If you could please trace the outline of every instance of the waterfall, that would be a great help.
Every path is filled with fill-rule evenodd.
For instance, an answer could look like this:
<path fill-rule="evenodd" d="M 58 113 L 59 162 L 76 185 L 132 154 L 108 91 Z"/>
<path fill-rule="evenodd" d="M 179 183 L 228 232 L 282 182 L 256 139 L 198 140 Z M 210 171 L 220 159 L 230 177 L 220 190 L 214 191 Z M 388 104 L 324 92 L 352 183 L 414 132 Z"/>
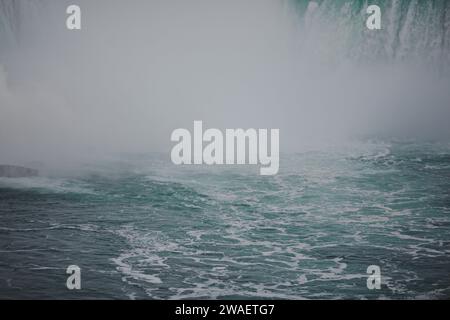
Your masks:
<path fill-rule="evenodd" d="M 18 20 L 19 21 L 19 2 L 11 0 L 0 0 L 0 52 L 5 48 L 9 47 L 15 41 L 15 36 L 18 32 L 19 26 Z"/>
<path fill-rule="evenodd" d="M 13 41 L 17 40 L 21 33 L 23 28 L 28 20 L 37 14 L 37 9 L 40 3 L 39 1 L 25 0 L 0 0 L 0 37 L 1 41 Z"/>
<path fill-rule="evenodd" d="M 439 70 L 444 68 L 448 71 L 450 64 L 450 1 L 440 0 L 421 1 L 417 0 L 346 1 L 324 0 L 309 1 L 293 0 L 297 7 L 302 19 L 305 43 L 305 50 L 317 54 L 321 54 L 323 60 L 332 59 L 341 62 L 360 62 L 365 63 L 369 61 L 388 63 L 399 63 L 408 62 L 430 66 Z M 370 30 L 364 27 L 368 15 L 365 10 L 372 4 L 380 5 L 382 13 L 382 30 Z"/>
<path fill-rule="evenodd" d="M 70 159 L 93 152 L 125 152 L 166 151 L 170 149 L 170 134 L 175 128 L 186 127 L 195 120 L 202 120 L 207 126 L 217 128 L 280 128 L 280 149 L 291 151 L 328 143 L 333 145 L 350 137 L 376 135 L 380 132 L 393 136 L 400 132 L 417 135 L 450 136 L 448 123 L 450 98 L 450 0 L 313 0 L 245 0 L 213 1 L 209 0 L 171 1 L 78 0 L 82 13 L 82 31 L 66 30 L 68 0 L 0 0 L 0 156 L 9 158 L 58 159 L 67 154 Z M 367 6 L 377 3 L 381 8 L 381 30 L 366 29 Z"/>
<path fill-rule="evenodd" d="M 29 36 L 32 31 L 44 21 L 40 21 L 41 15 L 41 10 L 45 9 L 48 0 L 0 0 L 0 58 L 4 58 L 5 53 L 17 49 L 23 40 L 23 36 Z M 0 61 L 1 65 L 4 61 Z"/>
<path fill-rule="evenodd" d="M 302 23 L 301 27 L 307 49 L 315 54 L 320 53 L 323 59 L 332 59 L 342 61 L 381 61 L 385 62 L 412 61 L 433 65 L 439 68 L 450 66 L 450 1 L 444 0 L 431 0 L 427 1 L 413 0 L 380 0 L 373 2 L 382 8 L 382 30 L 374 31 L 363 28 L 367 17 L 366 8 L 373 3 L 369 0 L 289 0 L 298 9 Z M 34 26 L 31 22 L 44 23 L 36 18 L 40 15 L 39 11 L 47 10 L 57 3 L 46 0 L 0 0 L 0 52 L 20 40 L 20 36 Z"/>

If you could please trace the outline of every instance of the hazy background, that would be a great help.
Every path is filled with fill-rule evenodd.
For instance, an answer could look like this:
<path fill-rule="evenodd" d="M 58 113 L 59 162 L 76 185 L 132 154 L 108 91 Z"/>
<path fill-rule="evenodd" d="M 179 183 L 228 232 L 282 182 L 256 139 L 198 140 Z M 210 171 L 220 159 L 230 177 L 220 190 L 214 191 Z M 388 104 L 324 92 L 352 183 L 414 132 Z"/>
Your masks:
<path fill-rule="evenodd" d="M 318 1 L 316 6 L 305 1 L 243 0 L 221 1 L 201 0 L 179 1 L 118 1 L 114 0 L 76 1 L 82 10 L 82 31 L 66 30 L 66 7 L 74 1 L 56 1 L 0 0 L 0 163 L 24 164 L 34 161 L 61 165 L 119 152 L 169 151 L 171 147 L 170 133 L 179 127 L 191 129 L 194 120 L 203 120 L 206 127 L 231 128 L 281 128 L 281 152 L 291 152 L 346 142 L 348 138 L 377 135 L 447 139 L 450 102 L 448 69 L 449 53 L 449 9 L 444 3 L 434 0 L 429 8 L 414 1 L 383 1 L 383 31 L 368 31 L 365 27 L 367 1 Z"/>
<path fill-rule="evenodd" d="M 287 1 L 267 0 L 121 0 L 0 0 L 0 164 L 20 164 L 39 169 L 39 177 L 0 178 L 0 297 L 31 299 L 274 299 L 448 299 L 450 295 L 450 125 L 450 0 L 291 0 Z M 259 166 L 176 166 L 170 162 L 170 133 L 180 127 L 191 129 L 195 120 L 203 120 L 206 128 L 280 128 L 280 172 L 274 176 L 259 176 Z M 365 27 L 367 4 L 378 3 L 382 10 L 382 30 L 372 32 Z M 75 3 L 82 7 L 82 31 L 66 30 L 66 6 Z M 82 291 L 66 290 L 67 265 L 78 265 L 82 270 Z M 367 290 L 367 269 L 369 265 L 379 265 L 382 271 L 382 290 Z"/>

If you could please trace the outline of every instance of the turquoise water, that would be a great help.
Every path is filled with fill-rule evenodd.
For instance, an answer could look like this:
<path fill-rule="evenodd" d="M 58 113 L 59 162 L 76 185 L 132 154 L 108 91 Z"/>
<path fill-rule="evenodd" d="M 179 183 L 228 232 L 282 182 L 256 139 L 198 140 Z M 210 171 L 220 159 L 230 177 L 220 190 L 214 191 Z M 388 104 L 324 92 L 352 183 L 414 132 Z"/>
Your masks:
<path fill-rule="evenodd" d="M 281 156 L 281 173 L 272 177 L 259 176 L 257 167 L 175 167 L 165 154 L 118 157 L 100 165 L 85 166 L 79 175 L 12 179 L 0 178 L 0 298 L 142 298 L 163 299 L 186 298 L 401 298 L 450 298 L 450 148 L 449 144 L 405 142 L 366 141 L 342 147 Z M 67 291 L 65 270 L 71 263 L 81 267 L 82 290 Z M 382 273 L 381 290 L 368 290 L 366 269 L 370 265 L 379 265 Z"/>
<path fill-rule="evenodd" d="M 390 140 L 366 140 L 333 147 L 321 147 L 300 153 L 282 154 L 279 175 L 264 177 L 259 175 L 259 167 L 177 167 L 171 163 L 168 154 L 122 154 L 61 173 L 41 171 L 41 177 L 13 179 L 0 178 L 0 298 L 80 299 L 84 298 L 157 299 L 271 298 L 292 299 L 362 299 L 450 299 L 450 147 L 448 143 Z M 105 146 L 124 152 L 128 144 L 147 151 L 146 143 L 169 144 L 169 132 L 198 114 L 200 104 L 214 117 L 203 121 L 213 124 L 222 117 L 226 128 L 257 126 L 281 128 L 282 140 L 295 151 L 322 139 L 357 136 L 437 138 L 448 142 L 450 58 L 450 0 L 380 0 L 383 28 L 376 32 L 365 27 L 367 0 L 319 0 L 254 1 L 254 7 L 205 6 L 207 1 L 196 2 L 179 16 L 179 5 L 138 1 L 129 6 L 108 2 L 81 2 L 88 32 L 67 41 L 62 17 L 69 2 L 0 0 L 0 107 L 2 164 L 40 160 L 63 166 L 62 156 L 96 148 L 101 155 Z M 81 291 L 71 291 L 66 288 L 66 267 L 77 264 L 81 269 Z M 368 290 L 366 269 L 373 264 L 381 267 L 381 290 Z M 212 23 L 224 9 L 224 25 Z M 121 17 L 125 15 L 115 30 L 112 17 Z M 97 19 L 106 28 L 95 29 Z M 33 89 L 38 83 L 46 90 Z M 157 128 L 167 121 L 167 128 Z"/>

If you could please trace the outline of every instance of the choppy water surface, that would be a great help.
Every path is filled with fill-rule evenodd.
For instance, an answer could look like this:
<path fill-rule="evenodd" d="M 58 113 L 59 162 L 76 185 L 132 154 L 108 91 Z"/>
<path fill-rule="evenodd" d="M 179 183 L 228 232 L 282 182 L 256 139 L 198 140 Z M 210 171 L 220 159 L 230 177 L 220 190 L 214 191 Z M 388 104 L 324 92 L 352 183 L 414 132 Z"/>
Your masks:
<path fill-rule="evenodd" d="M 175 167 L 162 155 L 128 157 L 85 169 L 83 174 L 75 177 L 43 177 L 20 179 L 0 179 L 0 298 L 13 298 L 271 298 L 450 298 L 450 149 L 448 145 L 388 142 L 368 142 L 345 149 L 309 152 L 282 156 L 280 173 L 273 177 L 258 176 L 258 168 Z M 67 291 L 65 269 L 73 263 L 82 268 L 82 291 Z M 368 265 L 380 265 L 382 272 L 382 290 L 369 291 L 366 286 Z"/>

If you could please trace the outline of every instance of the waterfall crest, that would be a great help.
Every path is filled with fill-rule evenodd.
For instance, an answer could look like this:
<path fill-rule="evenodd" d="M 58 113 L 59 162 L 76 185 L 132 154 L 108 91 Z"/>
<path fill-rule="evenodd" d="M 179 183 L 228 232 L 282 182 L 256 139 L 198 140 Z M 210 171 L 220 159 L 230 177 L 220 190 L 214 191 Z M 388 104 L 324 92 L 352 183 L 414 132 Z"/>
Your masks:
<path fill-rule="evenodd" d="M 320 56 L 324 61 L 355 62 L 365 62 L 370 61 L 388 63 L 411 62 L 431 66 L 437 69 L 448 68 L 450 60 L 450 2 L 443 0 L 420 1 L 416 0 L 401 0 L 377 1 L 373 3 L 369 1 L 335 1 L 327 0 L 305 1 L 294 0 L 301 17 L 305 51 Z M 365 9 L 372 4 L 378 4 L 382 11 L 382 30 L 370 30 L 365 27 L 365 22 L 368 16 Z"/>

